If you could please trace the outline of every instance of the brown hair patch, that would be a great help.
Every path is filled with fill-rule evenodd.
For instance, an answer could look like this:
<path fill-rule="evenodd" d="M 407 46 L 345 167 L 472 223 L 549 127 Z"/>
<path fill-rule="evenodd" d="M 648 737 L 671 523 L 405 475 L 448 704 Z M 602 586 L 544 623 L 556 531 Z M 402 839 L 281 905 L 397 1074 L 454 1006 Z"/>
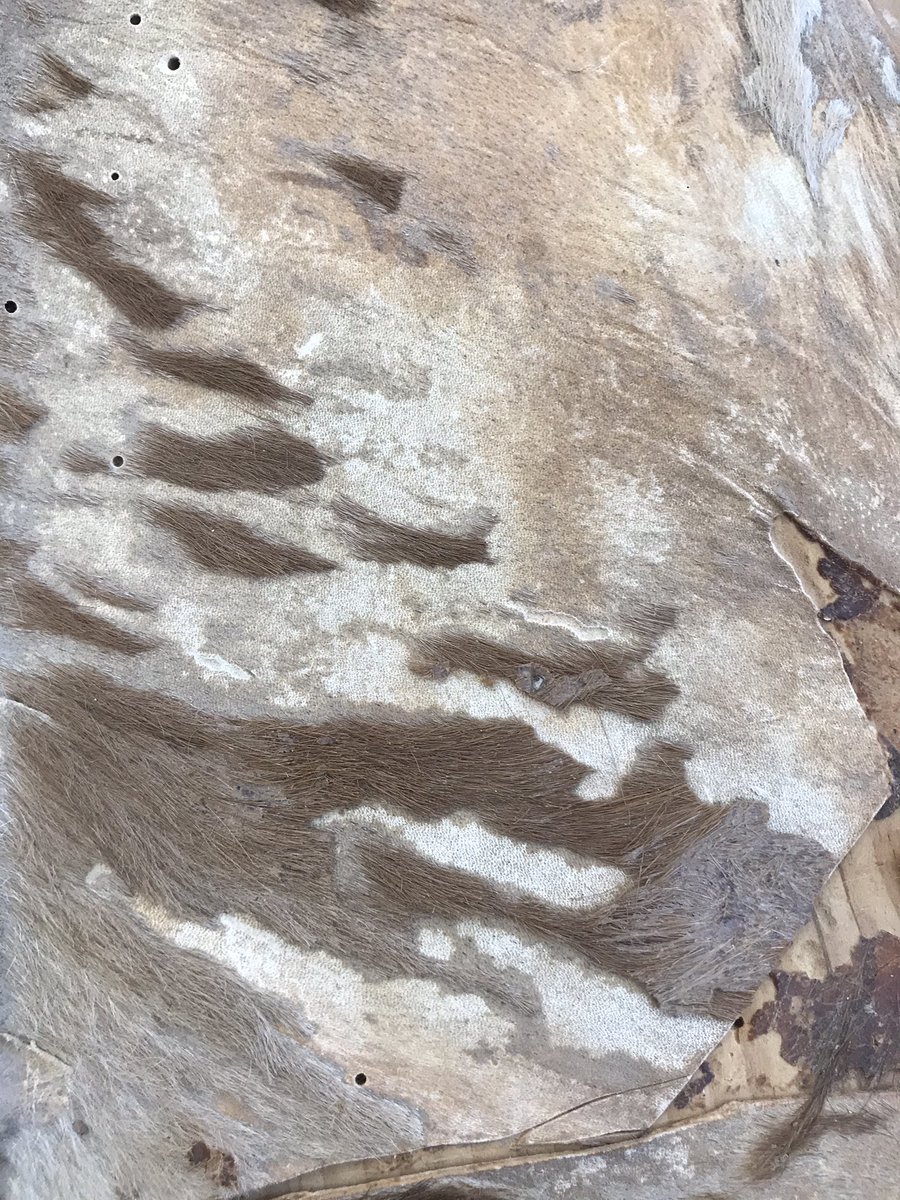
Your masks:
<path fill-rule="evenodd" d="M 324 158 L 328 166 L 351 185 L 354 191 L 363 198 L 373 202 L 389 213 L 395 213 L 400 206 L 405 182 L 405 175 L 400 171 L 357 155 L 330 153 Z"/>
<path fill-rule="evenodd" d="M 212 492 L 242 490 L 270 494 L 319 482 L 324 476 L 328 458 L 307 441 L 277 427 L 246 427 L 220 437 L 195 437 L 160 426 L 151 426 L 141 432 L 128 456 L 128 465 L 143 474 L 177 486 Z"/>
<path fill-rule="evenodd" d="M 33 151 L 15 153 L 14 159 L 14 178 L 20 194 L 19 211 L 29 232 L 49 247 L 56 257 L 92 282 L 109 302 L 133 324 L 146 329 L 162 329 L 173 326 L 192 304 L 153 278 L 146 270 L 121 260 L 113 240 L 88 212 L 109 209 L 115 203 L 110 197 L 63 174 L 56 162 L 47 156 Z"/>
<path fill-rule="evenodd" d="M 102 617 L 83 608 L 42 581 L 29 574 L 25 565 L 31 546 L 4 538 L 0 543 L 0 566 L 4 568 L 5 578 L 0 589 L 0 615 L 8 627 L 31 632 L 41 632 L 70 638 L 93 645 L 101 649 L 132 655 L 143 653 L 157 647 L 158 642 L 119 627 Z"/>
<path fill-rule="evenodd" d="M 330 571 L 338 568 L 335 562 L 287 542 L 272 540 L 254 531 L 242 521 L 183 505 L 161 504 L 147 506 L 145 511 L 153 524 L 173 535 L 185 553 L 201 566 L 212 572 L 256 578 L 265 578 L 289 574 Z"/>
<path fill-rule="evenodd" d="M 95 92 L 95 86 L 90 80 L 76 71 L 58 55 L 44 49 L 39 54 L 37 75 L 26 84 L 24 97 L 20 105 L 21 110 L 34 115 L 44 112 L 60 109 L 68 102 L 83 99 Z"/>
<path fill-rule="evenodd" d="M 85 572 L 73 570 L 66 573 L 66 580 L 72 588 L 87 598 L 96 600 L 113 607 L 128 611 L 148 613 L 156 611 L 157 605 L 130 592 L 123 591 L 108 581 L 96 578 Z"/>
<path fill-rule="evenodd" d="M 260 365 L 237 354 L 211 352 L 195 348 L 182 349 L 154 348 L 136 339 L 128 339 L 125 344 L 137 360 L 148 370 L 196 387 L 218 391 L 265 406 L 291 401 L 307 405 L 313 403 L 310 396 L 280 384 Z"/>
<path fill-rule="evenodd" d="M 11 441 L 17 440 L 23 437 L 46 416 L 47 410 L 41 405 L 27 398 L 10 388 L 5 386 L 0 389 L 0 438 Z"/>
<path fill-rule="evenodd" d="M 492 564 L 485 536 L 494 522 L 483 521 L 462 532 L 446 532 L 432 528 L 418 528 L 384 519 L 357 503 L 344 497 L 333 502 L 334 513 L 345 523 L 344 534 L 355 555 L 359 558 L 384 564 L 408 563 L 427 568 L 452 568 L 471 563 Z"/>
<path fill-rule="evenodd" d="M 417 641 L 411 666 L 413 673 L 440 681 L 453 672 L 466 672 L 491 682 L 505 680 L 529 697 L 547 706 L 562 710 L 576 704 L 619 713 L 643 721 L 657 720 L 678 692 L 677 686 L 659 672 L 635 668 L 629 653 L 602 642 L 584 642 L 560 632 L 548 640 L 542 650 L 527 650 L 469 633 L 448 632 Z"/>

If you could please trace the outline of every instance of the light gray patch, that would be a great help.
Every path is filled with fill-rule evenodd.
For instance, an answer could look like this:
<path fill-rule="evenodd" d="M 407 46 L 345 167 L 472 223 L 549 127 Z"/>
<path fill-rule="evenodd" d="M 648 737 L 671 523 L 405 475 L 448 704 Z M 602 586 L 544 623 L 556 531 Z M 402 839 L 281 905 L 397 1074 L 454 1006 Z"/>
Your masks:
<path fill-rule="evenodd" d="M 803 54 L 804 40 L 820 14 L 819 0 L 743 0 L 744 28 L 758 63 L 744 81 L 747 99 L 766 119 L 779 145 L 801 163 L 813 198 L 819 200 L 821 170 L 840 144 L 855 109 L 848 101 L 837 97 L 829 100 L 818 117 L 819 86 Z"/>

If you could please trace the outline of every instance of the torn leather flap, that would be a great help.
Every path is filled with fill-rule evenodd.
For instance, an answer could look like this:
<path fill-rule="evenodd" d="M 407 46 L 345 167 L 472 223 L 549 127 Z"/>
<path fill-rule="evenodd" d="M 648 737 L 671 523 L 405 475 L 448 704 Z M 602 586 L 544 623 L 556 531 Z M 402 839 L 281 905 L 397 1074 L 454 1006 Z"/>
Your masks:
<path fill-rule="evenodd" d="M 256 7 L 214 0 L 130 12 L 87 0 L 45 13 L 14 3 L 0 19 L 5 93 L 0 425 L 3 463 L 2 626 L 6 1030 L 65 1065 L 64 1103 L 9 1127 L 7 1154 L 20 1197 L 186 1198 L 238 1191 L 343 1162 L 504 1138 L 557 1145 L 647 1125 L 680 1088 L 803 921 L 822 882 L 887 796 L 885 756 L 832 643 L 769 534 L 785 512 L 886 588 L 897 584 L 895 172 L 883 31 L 849 0 L 824 13 L 756 0 L 743 14 L 697 2 L 404 4 L 399 0 L 301 0 Z"/>

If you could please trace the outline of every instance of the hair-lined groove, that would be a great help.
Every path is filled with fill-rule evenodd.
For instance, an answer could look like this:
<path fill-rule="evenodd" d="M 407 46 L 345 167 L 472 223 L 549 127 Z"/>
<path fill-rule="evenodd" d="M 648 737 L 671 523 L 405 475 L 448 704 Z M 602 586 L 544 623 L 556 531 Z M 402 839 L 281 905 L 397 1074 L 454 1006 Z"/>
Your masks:
<path fill-rule="evenodd" d="M 354 554 L 359 558 L 385 564 L 407 563 L 427 568 L 451 568 L 474 563 L 490 564 L 494 561 L 490 556 L 486 536 L 495 522 L 482 519 L 463 531 L 451 532 L 433 528 L 420 528 L 384 519 L 357 503 L 343 497 L 333 503 L 333 510 L 344 524 L 342 531 Z"/>
<path fill-rule="evenodd" d="M 229 574 L 253 578 L 265 578 L 298 573 L 324 572 L 337 569 L 336 562 L 282 540 L 273 540 L 255 531 L 242 521 L 185 505 L 171 504 L 147 504 L 144 511 L 151 523 L 173 536 L 187 555 L 206 570 L 221 574 Z"/>

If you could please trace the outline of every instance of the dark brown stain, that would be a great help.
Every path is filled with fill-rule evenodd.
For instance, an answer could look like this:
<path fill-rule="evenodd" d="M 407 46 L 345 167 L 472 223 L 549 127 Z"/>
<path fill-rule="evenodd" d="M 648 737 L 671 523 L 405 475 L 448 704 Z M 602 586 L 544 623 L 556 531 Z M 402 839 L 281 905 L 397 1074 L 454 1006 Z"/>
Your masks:
<path fill-rule="evenodd" d="M 400 208 L 405 181 L 405 175 L 400 171 L 357 155 L 328 153 L 324 160 L 328 167 L 349 183 L 357 195 L 376 204 L 388 213 L 394 213 Z"/>
<path fill-rule="evenodd" d="M 202 1167 L 209 1178 L 217 1185 L 223 1187 L 234 1187 L 238 1181 L 238 1174 L 234 1156 L 229 1152 L 216 1148 L 211 1148 L 201 1139 L 191 1145 L 187 1153 L 187 1161 L 191 1167 Z"/>
<path fill-rule="evenodd" d="M 19 440 L 46 416 L 47 411 L 44 407 L 14 391 L 5 385 L 0 390 L 0 439 L 11 441 Z"/>
<path fill-rule="evenodd" d="M 833 549 L 827 548 L 817 566 L 818 573 L 828 581 L 837 594 L 837 598 L 822 608 L 819 614 L 823 621 L 844 621 L 867 614 L 878 601 L 881 585 L 875 578 L 858 565 L 841 558 Z"/>
<path fill-rule="evenodd" d="M 0 544 L 0 568 L 5 573 L 0 588 L 0 615 L 7 627 L 30 632 L 40 632 L 74 639 L 102 649 L 129 655 L 144 653 L 158 646 L 158 642 L 119 627 L 77 604 L 28 572 L 27 561 L 31 546 L 4 538 Z"/>
<path fill-rule="evenodd" d="M 671 1103 L 674 1108 L 680 1110 L 687 1108 L 692 1101 L 703 1092 L 708 1085 L 713 1082 L 715 1075 L 709 1062 L 704 1060 L 689 1081 Z"/>
<path fill-rule="evenodd" d="M 83 99 L 94 93 L 96 89 L 90 80 L 76 71 L 59 56 L 45 49 L 40 52 L 38 58 L 38 70 L 35 78 L 27 82 L 24 91 L 24 96 L 19 106 L 23 111 L 34 114 L 61 109 L 66 103 Z"/>
<path fill-rule="evenodd" d="M 221 437 L 198 438 L 159 426 L 144 429 L 128 450 L 126 461 L 128 468 L 178 486 L 209 492 L 245 490 L 272 495 L 290 488 L 307 486 L 321 481 L 330 460 L 309 442 L 277 427 L 244 427 Z"/>
<path fill-rule="evenodd" d="M 471 563 L 492 563 L 485 537 L 494 522 L 483 521 L 462 532 L 447 532 L 432 528 L 418 528 L 387 520 L 347 498 L 341 498 L 333 503 L 333 510 L 344 523 L 343 532 L 354 554 L 359 558 L 385 564 L 407 563 L 427 568 L 452 568 Z"/>
<path fill-rule="evenodd" d="M 850 962 L 833 969 L 823 981 L 802 974 L 777 971 L 772 976 L 777 996 L 754 1013 L 749 1025 L 750 1039 L 771 1031 L 781 1035 L 780 1057 L 799 1069 L 804 1079 L 810 1081 L 819 1070 L 823 1054 L 829 1054 L 836 1041 L 835 1032 L 840 1031 L 847 1042 L 842 1075 L 852 1070 L 867 1084 L 876 1083 L 886 1071 L 900 1067 L 900 939 L 884 930 L 871 938 L 861 938 L 853 951 Z M 849 1004 L 852 1021 L 844 1032 L 840 1015 Z M 862 995 L 867 1003 L 854 1003 Z"/>
<path fill-rule="evenodd" d="M 770 1031 L 780 1034 L 782 1058 L 797 1068 L 808 1095 L 788 1121 L 772 1130 L 752 1151 L 747 1162 L 748 1174 L 755 1179 L 773 1178 L 784 1169 L 791 1157 L 807 1149 L 830 1128 L 850 1135 L 871 1132 L 880 1122 L 876 1113 L 828 1114 L 825 1109 L 829 1094 L 840 1081 L 852 1073 L 863 1086 L 875 1087 L 887 1073 L 900 1068 L 900 939 L 884 931 L 871 938 L 860 938 L 849 962 L 831 970 L 824 980 L 813 979 L 803 973 L 774 972 L 775 999 L 764 1004 L 751 1018 L 749 1035 L 752 1039 Z"/>
<path fill-rule="evenodd" d="M 881 737 L 881 742 L 886 751 L 890 778 L 890 788 L 888 797 L 875 815 L 875 820 L 882 820 L 891 816 L 900 809 L 900 751 L 885 738 Z"/>
<path fill-rule="evenodd" d="M 188 1163 L 192 1166 L 203 1166 L 210 1160 L 211 1152 L 209 1147 L 204 1141 L 197 1141 L 192 1144 L 187 1153 L 187 1157 Z"/>
<path fill-rule="evenodd" d="M 561 633 L 528 650 L 471 634 L 449 632 L 417 642 L 411 666 L 415 673 L 441 682 L 452 672 L 467 672 L 490 682 L 505 680 L 529 697 L 552 708 L 564 710 L 576 704 L 619 713 L 644 721 L 657 720 L 678 692 L 677 687 L 663 675 L 637 666 L 634 656 L 607 643 L 582 641 Z"/>
<path fill-rule="evenodd" d="M 171 534 L 189 557 L 208 571 L 254 578 L 269 578 L 288 574 L 322 572 L 336 569 L 337 563 L 286 541 L 273 540 L 255 531 L 239 520 L 184 505 L 159 504 L 145 506 L 146 517 L 157 527 Z"/>
<path fill-rule="evenodd" d="M 144 329 L 165 329 L 175 324 L 191 308 L 191 303 L 152 277 L 148 272 L 121 259 L 114 241 L 89 213 L 105 211 L 115 204 L 110 197 L 63 174 L 57 162 L 43 154 L 27 150 L 13 155 L 13 178 L 19 197 L 18 212 L 31 235 L 44 243 L 62 261 L 90 281 L 119 312 L 135 325 Z"/>
<path fill-rule="evenodd" d="M 305 394 L 280 384 L 265 370 L 255 362 L 236 354 L 211 352 L 194 348 L 184 349 L 155 348 L 135 339 L 128 339 L 125 344 L 138 361 L 148 370 L 196 387 L 218 391 L 267 407 L 282 403 L 292 402 L 307 405 L 313 400 Z"/>

